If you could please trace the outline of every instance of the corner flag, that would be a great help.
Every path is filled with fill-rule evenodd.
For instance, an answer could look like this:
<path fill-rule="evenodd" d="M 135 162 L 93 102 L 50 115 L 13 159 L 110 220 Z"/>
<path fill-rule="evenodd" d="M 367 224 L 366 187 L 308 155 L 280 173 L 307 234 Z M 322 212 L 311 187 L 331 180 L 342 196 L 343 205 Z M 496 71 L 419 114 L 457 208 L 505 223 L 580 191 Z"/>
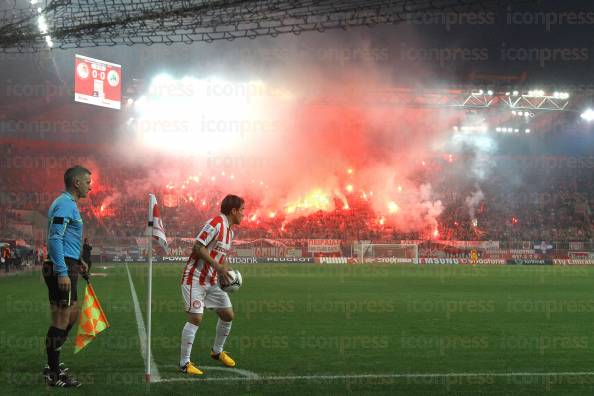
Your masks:
<path fill-rule="evenodd" d="M 146 235 L 148 239 L 148 273 L 147 296 L 147 352 L 145 365 L 146 369 L 145 374 L 146 382 L 151 383 L 151 356 L 152 310 L 152 245 L 153 239 L 156 239 L 163 249 L 167 252 L 167 243 L 164 228 L 156 198 L 153 194 L 149 194 L 148 226 Z"/>
<path fill-rule="evenodd" d="M 104 330 L 110 327 L 110 326 L 92 287 L 89 283 L 87 283 L 83 303 L 81 309 L 77 333 L 75 340 L 75 353 L 79 352 L 82 349 L 89 343 L 96 338 L 97 335 Z"/>
<path fill-rule="evenodd" d="M 161 218 L 160 212 L 158 207 L 156 198 L 153 194 L 149 194 L 149 200 L 150 198 L 149 207 L 148 225 L 152 231 L 149 235 L 152 235 L 165 250 L 167 246 L 167 240 L 165 234 L 164 227 Z"/>

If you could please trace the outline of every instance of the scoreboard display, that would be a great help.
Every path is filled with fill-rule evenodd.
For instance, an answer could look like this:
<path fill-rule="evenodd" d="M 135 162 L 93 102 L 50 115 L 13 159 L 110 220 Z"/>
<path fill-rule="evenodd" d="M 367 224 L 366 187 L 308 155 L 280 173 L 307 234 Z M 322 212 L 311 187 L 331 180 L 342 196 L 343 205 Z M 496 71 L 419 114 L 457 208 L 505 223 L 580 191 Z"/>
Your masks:
<path fill-rule="evenodd" d="M 95 59 L 80 55 L 75 55 L 75 101 L 114 109 L 121 109 L 121 98 L 122 74 L 121 65 Z"/>

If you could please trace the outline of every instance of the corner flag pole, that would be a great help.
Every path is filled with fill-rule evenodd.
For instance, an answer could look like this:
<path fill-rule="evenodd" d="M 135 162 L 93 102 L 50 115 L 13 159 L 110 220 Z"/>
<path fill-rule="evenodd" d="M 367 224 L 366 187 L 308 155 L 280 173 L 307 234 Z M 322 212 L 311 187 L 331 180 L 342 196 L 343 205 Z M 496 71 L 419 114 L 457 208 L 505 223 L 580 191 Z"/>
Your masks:
<path fill-rule="evenodd" d="M 150 194 L 149 197 L 149 212 L 148 231 L 147 235 L 148 241 L 148 282 L 147 305 L 147 344 L 146 367 L 145 379 L 147 383 L 151 383 L 151 332 L 152 324 L 151 326 L 152 306 L 151 302 L 152 298 L 152 246 L 154 221 L 153 214 L 153 203 Z"/>
<path fill-rule="evenodd" d="M 153 238 L 157 238 L 160 245 L 166 250 L 167 248 L 167 241 L 156 198 L 153 194 L 149 194 L 149 211 L 147 232 L 149 240 L 148 243 L 148 263 L 149 263 L 147 303 L 147 345 L 146 349 L 147 353 L 146 358 L 146 371 L 145 376 L 147 384 L 151 382 L 151 335 L 152 327 L 151 323 L 152 311 L 152 254 Z M 155 366 L 155 376 L 158 377 L 158 373 Z"/>

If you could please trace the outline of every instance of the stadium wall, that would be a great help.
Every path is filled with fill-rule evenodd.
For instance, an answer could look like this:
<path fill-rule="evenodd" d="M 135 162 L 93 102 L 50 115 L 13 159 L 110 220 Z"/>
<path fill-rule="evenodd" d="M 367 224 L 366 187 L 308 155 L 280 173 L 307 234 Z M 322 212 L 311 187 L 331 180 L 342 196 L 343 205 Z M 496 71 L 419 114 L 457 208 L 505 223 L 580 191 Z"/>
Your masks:
<path fill-rule="evenodd" d="M 380 243 L 416 243 L 419 247 L 419 264 L 434 264 L 539 265 L 591 265 L 594 260 L 594 247 L 591 243 L 579 242 L 550 242 L 516 241 L 510 242 L 490 241 L 486 242 L 458 241 L 376 241 Z M 232 264 L 269 263 L 306 263 L 335 264 L 354 264 L 358 262 L 351 252 L 337 251 L 340 242 L 336 240 L 278 240 L 262 239 L 257 241 L 241 242 L 240 246 L 231 251 L 227 261 Z M 98 247 L 92 251 L 99 254 L 93 256 L 93 262 L 117 263 L 126 262 L 147 262 L 146 247 L 140 245 L 146 238 L 139 238 L 141 242 L 131 241 L 120 241 L 120 245 L 109 244 L 109 248 Z M 167 255 L 159 248 L 154 248 L 154 263 L 185 263 L 188 259 L 189 246 L 184 239 L 184 244 L 179 244 L 169 250 Z M 397 263 L 415 263 L 411 258 L 391 257 L 376 257 L 372 262 Z M 191 238 L 187 238 L 191 244 Z"/>

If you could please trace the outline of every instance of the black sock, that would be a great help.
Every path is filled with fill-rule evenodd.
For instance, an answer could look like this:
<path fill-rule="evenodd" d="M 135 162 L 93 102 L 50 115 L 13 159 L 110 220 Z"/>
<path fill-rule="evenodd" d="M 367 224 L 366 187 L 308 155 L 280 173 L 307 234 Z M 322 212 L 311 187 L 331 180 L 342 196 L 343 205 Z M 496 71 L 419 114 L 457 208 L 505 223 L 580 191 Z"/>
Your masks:
<path fill-rule="evenodd" d="M 66 339 L 67 334 L 66 330 L 61 329 L 51 326 L 50 325 L 46 338 L 46 348 L 48 359 L 48 364 L 52 372 L 57 373 L 59 369 L 59 360 L 60 350 Z"/>

